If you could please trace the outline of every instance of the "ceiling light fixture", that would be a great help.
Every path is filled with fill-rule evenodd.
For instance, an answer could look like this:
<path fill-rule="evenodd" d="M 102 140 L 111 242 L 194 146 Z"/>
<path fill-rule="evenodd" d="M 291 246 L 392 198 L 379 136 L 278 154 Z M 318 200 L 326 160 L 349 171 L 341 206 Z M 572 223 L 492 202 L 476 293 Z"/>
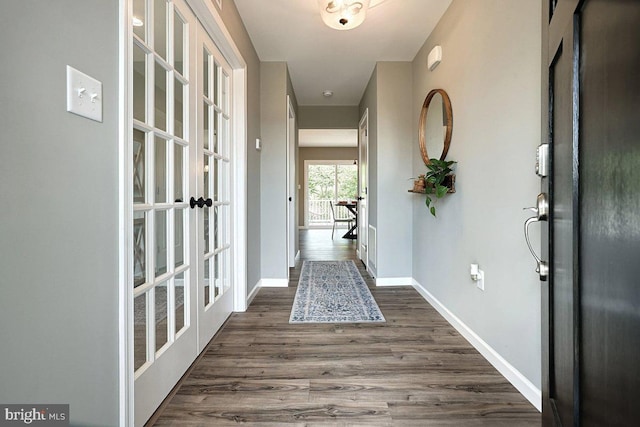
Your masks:
<path fill-rule="evenodd" d="M 132 23 L 134 27 L 140 27 L 144 25 L 143 21 L 139 18 L 134 16 L 132 19 Z"/>
<path fill-rule="evenodd" d="M 333 95 L 333 91 L 329 90 L 324 90 L 326 91 L 322 91 L 324 92 L 322 93 L 324 97 L 328 97 L 327 98 L 332 96 Z"/>
<path fill-rule="evenodd" d="M 367 10 L 369 6 L 370 0 L 361 0 L 357 1 L 343 0 L 318 0 L 321 16 L 325 24 L 330 27 L 339 30 L 349 30 L 358 27 L 365 19 Z"/>

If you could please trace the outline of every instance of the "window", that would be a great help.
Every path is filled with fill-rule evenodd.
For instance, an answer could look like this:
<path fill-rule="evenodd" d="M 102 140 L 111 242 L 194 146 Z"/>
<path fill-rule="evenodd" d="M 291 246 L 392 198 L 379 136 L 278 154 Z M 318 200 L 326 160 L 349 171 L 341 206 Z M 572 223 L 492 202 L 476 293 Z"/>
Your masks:
<path fill-rule="evenodd" d="M 353 201 L 357 199 L 357 165 L 351 160 L 345 161 L 305 161 L 305 184 L 306 192 L 305 203 L 305 224 L 309 227 L 319 227 L 331 225 L 332 221 L 330 202 L 347 201 Z M 344 209 L 336 209 L 336 218 L 349 218 L 349 213 Z"/>

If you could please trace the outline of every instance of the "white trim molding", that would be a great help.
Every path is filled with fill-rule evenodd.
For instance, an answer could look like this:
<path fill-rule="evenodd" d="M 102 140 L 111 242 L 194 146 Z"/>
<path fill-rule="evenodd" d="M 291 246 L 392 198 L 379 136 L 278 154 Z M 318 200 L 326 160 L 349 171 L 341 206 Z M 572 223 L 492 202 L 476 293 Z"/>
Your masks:
<path fill-rule="evenodd" d="M 133 244 L 130 239 L 133 234 L 132 209 L 128 202 L 131 196 L 129 186 L 129 177 L 133 168 L 132 152 L 129 148 L 129 131 L 131 124 L 129 117 L 129 102 L 132 98 L 133 87 L 129 75 L 129 65 L 132 60 L 132 52 L 129 44 L 132 39 L 132 29 L 129 24 L 132 13 L 132 2 L 125 0 L 119 0 L 119 44 L 118 91 L 119 95 L 118 106 L 118 214 L 118 275 L 119 279 L 118 296 L 118 369 L 119 391 L 118 402 L 119 424 L 123 426 L 133 425 L 134 419 L 134 391 L 133 324 L 133 296 L 129 289 L 129 277 L 133 277 L 133 268 L 129 260 L 133 250 Z"/>
<path fill-rule="evenodd" d="M 385 287 L 406 286 L 413 286 L 413 282 L 414 282 L 413 278 L 409 277 L 392 277 L 390 278 L 376 278 L 375 281 L 377 287 Z"/>
<path fill-rule="evenodd" d="M 247 128 L 247 94 L 248 88 L 246 68 L 235 68 L 232 77 L 234 102 L 232 129 L 234 142 L 233 147 L 233 163 L 234 175 L 232 180 L 233 184 L 232 188 L 234 200 L 233 221 L 233 243 L 235 247 L 233 259 L 233 270 L 235 275 L 234 298 L 234 312 L 244 312 L 247 308 L 246 302 L 247 288 L 247 234 L 246 230 L 247 218 L 247 207 L 246 203 L 247 189 L 246 176 L 247 154 L 246 146 Z"/>
<path fill-rule="evenodd" d="M 413 286 L 416 290 L 428 302 L 490 363 L 540 412 L 542 409 L 542 401 L 541 390 L 532 383 L 521 373 L 480 337 L 419 283 L 413 278 Z"/>
<path fill-rule="evenodd" d="M 282 287 L 288 287 L 288 279 L 262 279 L 258 281 L 249 294 L 246 299 L 246 307 L 248 308 L 251 303 L 258 293 L 261 288 L 265 287 L 265 288 L 269 287 L 273 288 Z"/>
<path fill-rule="evenodd" d="M 214 7 L 212 2 L 207 0 L 186 0 L 187 4 L 191 7 L 193 11 L 218 47 L 223 55 L 234 69 L 239 69 L 246 68 L 246 64 L 242 56 L 231 35 L 223 21 L 218 10 Z"/>
<path fill-rule="evenodd" d="M 288 284 L 289 280 L 287 279 L 261 279 L 258 284 L 259 287 L 288 287 Z"/>
<path fill-rule="evenodd" d="M 246 306 L 249 307 L 249 306 L 258 293 L 258 292 L 260 289 L 261 288 L 260 281 L 256 283 L 252 290 L 249 294 L 246 300 Z"/>

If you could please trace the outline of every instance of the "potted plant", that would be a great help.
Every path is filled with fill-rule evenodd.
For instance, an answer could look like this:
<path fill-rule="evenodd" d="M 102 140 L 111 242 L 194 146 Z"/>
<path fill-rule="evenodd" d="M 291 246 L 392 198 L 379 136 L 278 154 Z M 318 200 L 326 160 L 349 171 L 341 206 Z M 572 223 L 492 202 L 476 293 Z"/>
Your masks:
<path fill-rule="evenodd" d="M 425 176 L 426 204 L 431 214 L 435 217 L 436 215 L 436 209 L 433 203 L 432 194 L 438 199 L 443 197 L 449 192 L 454 192 L 455 175 L 452 175 L 453 169 L 451 168 L 455 161 L 447 161 L 431 158 L 429 164 L 426 164 L 428 170 Z"/>

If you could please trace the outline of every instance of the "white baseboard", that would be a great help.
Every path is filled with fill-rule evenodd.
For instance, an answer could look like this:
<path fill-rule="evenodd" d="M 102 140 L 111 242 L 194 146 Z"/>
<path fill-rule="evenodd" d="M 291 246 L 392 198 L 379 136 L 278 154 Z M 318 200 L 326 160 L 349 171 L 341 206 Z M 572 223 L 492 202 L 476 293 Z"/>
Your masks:
<path fill-rule="evenodd" d="M 251 292 L 250 293 L 247 298 L 246 306 L 249 307 L 249 306 L 257 294 L 261 286 L 261 281 L 258 281 Z"/>
<path fill-rule="evenodd" d="M 376 286 L 381 287 L 406 286 L 413 286 L 413 279 L 410 277 L 396 277 L 394 278 L 376 278 L 375 280 Z"/>
<path fill-rule="evenodd" d="M 261 279 L 259 282 L 258 286 L 263 287 L 288 287 L 288 279 Z"/>
<path fill-rule="evenodd" d="M 256 284 L 253 289 L 250 293 L 247 298 L 247 307 L 249 306 L 257 294 L 261 287 L 288 287 L 288 279 L 260 279 Z"/>
<path fill-rule="evenodd" d="M 534 406 L 540 411 L 542 410 L 542 400 L 541 391 L 496 351 L 483 340 L 470 328 L 449 310 L 436 298 L 414 279 L 412 280 L 413 287 L 472 345 L 528 400 Z"/>

